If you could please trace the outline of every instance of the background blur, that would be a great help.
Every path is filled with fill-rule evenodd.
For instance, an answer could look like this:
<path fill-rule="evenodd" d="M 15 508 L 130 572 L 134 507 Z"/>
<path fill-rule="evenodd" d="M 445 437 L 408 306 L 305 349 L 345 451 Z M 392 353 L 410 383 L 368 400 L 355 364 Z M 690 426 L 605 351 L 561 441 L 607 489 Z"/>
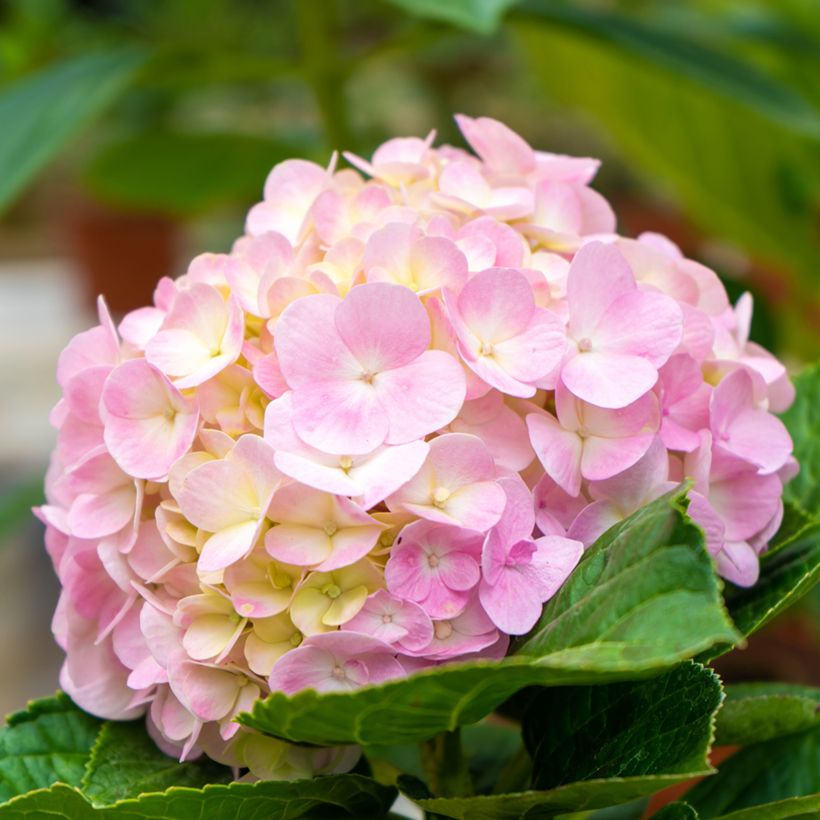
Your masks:
<path fill-rule="evenodd" d="M 227 250 L 272 165 L 291 155 L 326 163 L 333 147 L 365 154 L 389 136 L 439 134 L 439 141 L 460 142 L 451 117 L 456 112 L 501 118 L 539 149 L 599 156 L 605 161 L 596 185 L 613 202 L 623 234 L 660 229 L 723 276 L 733 296 L 750 289 L 757 301 L 753 336 L 795 366 L 817 357 L 820 326 L 820 13 L 817 0 L 530 0 L 0 0 L 0 658 L 0 710 L 5 712 L 55 688 L 60 656 L 50 637 L 49 622 L 58 590 L 28 507 L 41 500 L 40 484 L 53 438 L 46 416 L 58 396 L 54 375 L 57 354 L 73 333 L 93 323 L 93 295 L 102 291 L 117 313 L 148 302 L 158 277 L 179 272 L 196 252 Z M 750 648 L 723 661 L 727 677 L 820 682 L 818 596 L 753 638 Z"/>

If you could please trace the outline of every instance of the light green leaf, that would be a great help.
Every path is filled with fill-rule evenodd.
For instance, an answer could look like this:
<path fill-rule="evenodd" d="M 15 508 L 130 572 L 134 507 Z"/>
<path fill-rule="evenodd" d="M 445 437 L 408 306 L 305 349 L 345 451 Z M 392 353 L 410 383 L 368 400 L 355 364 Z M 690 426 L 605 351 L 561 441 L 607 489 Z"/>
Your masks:
<path fill-rule="evenodd" d="M 144 61 L 144 55 L 132 49 L 120 49 L 82 56 L 50 67 L 3 90 L 0 95 L 0 167 L 4 170 L 0 179 L 0 212 L 4 209 L 22 189 L 64 146 L 80 129 L 92 120 L 123 91 Z"/>
<path fill-rule="evenodd" d="M 752 818 L 759 805 L 820 792 L 820 727 L 806 732 L 784 736 L 746 747 L 722 763 L 717 775 L 700 782 L 686 794 L 686 801 L 696 809 L 702 818 L 711 818 L 748 808 Z"/>
<path fill-rule="evenodd" d="M 104 805 L 148 792 L 159 792 L 173 786 L 202 787 L 210 783 L 227 783 L 232 779 L 230 770 L 204 758 L 198 761 L 181 763 L 163 753 L 146 731 L 144 721 L 128 722 L 108 722 L 103 725 L 88 761 L 82 787 L 84 795 L 95 805 Z"/>
<path fill-rule="evenodd" d="M 737 637 L 722 609 L 719 584 L 711 561 L 705 551 L 702 531 L 685 516 L 687 502 L 681 489 L 654 501 L 605 533 L 585 554 L 582 563 L 545 607 L 536 627 L 516 645 L 516 654 L 549 657 L 557 653 L 581 667 L 586 662 L 601 664 L 605 658 L 631 665 L 634 671 L 642 670 L 651 658 L 667 657 L 687 658 L 698 644 L 714 644 L 723 635 L 732 643 Z"/>
<path fill-rule="evenodd" d="M 280 161 L 300 152 L 298 148 L 275 140 L 240 134 L 214 133 L 161 133 L 151 132 L 139 135 L 110 146 L 95 158 L 86 173 L 86 183 L 98 197 L 124 205 L 147 208 L 185 216 L 197 214 L 215 206 L 239 202 L 245 204 L 259 199 L 263 181 L 273 166 Z"/>
<path fill-rule="evenodd" d="M 147 817 L 165 820 L 189 820 L 206 817 L 210 820 L 248 820 L 252 818 L 286 820 L 311 817 L 330 817 L 379 818 L 384 816 L 395 798 L 395 789 L 381 785 L 369 778 L 357 775 L 337 775 L 297 781 L 262 781 L 252 784 L 209 785 L 200 790 L 188 788 L 171 788 L 164 792 L 147 794 L 135 799 L 123 800 L 110 806 L 93 807 L 78 790 L 62 785 L 29 793 L 0 806 L 0 819 L 5 820 L 43 820 L 48 817 L 64 817 L 73 820 L 142 820 Z"/>
<path fill-rule="evenodd" d="M 101 726 L 101 722 L 80 710 L 62 692 L 57 695 L 30 703 L 26 710 L 10 715 L 5 727 L 0 730 L 0 802 L 32 790 L 47 787 L 59 781 L 75 786 L 81 782 L 90 753 Z"/>
<path fill-rule="evenodd" d="M 700 531 L 686 518 L 683 490 L 663 496 L 606 533 L 589 551 L 561 590 L 546 607 L 540 625 L 518 648 L 518 654 L 498 662 L 486 661 L 450 665 L 422 671 L 407 678 L 346 693 L 319 694 L 310 690 L 290 696 L 275 692 L 239 720 L 265 733 L 296 741 L 328 745 L 349 743 L 396 744 L 416 742 L 481 719 L 514 693 L 529 685 L 596 683 L 635 678 L 663 670 L 715 644 L 732 643 L 738 638 L 722 607 L 718 583 Z"/>
<path fill-rule="evenodd" d="M 754 806 L 748 809 L 744 809 L 721 816 L 718 820 L 815 820 L 820 814 L 820 793 L 803 797 L 792 798 L 766 804 Z"/>
<path fill-rule="evenodd" d="M 712 772 L 706 757 L 711 742 L 713 717 L 722 699 L 720 682 L 712 671 L 690 662 L 659 677 L 643 682 L 543 690 L 532 699 L 522 721 L 526 742 L 533 759 L 533 787 L 541 790 L 480 797 L 417 799 L 426 811 L 463 820 L 503 820 L 524 817 L 546 817 L 562 812 L 601 808 L 631 801 L 673 784 Z"/>
<path fill-rule="evenodd" d="M 727 698 L 717 717 L 715 742 L 720 745 L 747 745 L 806 730 L 820 724 L 820 689 L 776 683 L 730 685 L 726 690 Z"/>
<path fill-rule="evenodd" d="M 794 89 L 759 70 L 756 65 L 716 49 L 686 29 L 674 28 L 658 19 L 647 22 L 615 11 L 536 0 L 532 0 L 524 5 L 522 16 L 593 39 L 602 45 L 633 55 L 702 85 L 708 90 L 718 92 L 764 114 L 778 124 L 785 125 L 815 137 L 820 136 L 820 113 Z"/>
<path fill-rule="evenodd" d="M 806 369 L 793 380 L 798 394 L 793 405 L 782 417 L 793 439 L 795 447 L 795 455 L 800 465 L 800 473 L 785 486 L 784 497 L 787 501 L 791 501 L 807 513 L 815 516 L 820 515 L 820 363 Z"/>
<path fill-rule="evenodd" d="M 450 23 L 461 28 L 481 34 L 489 34 L 496 30 L 505 12 L 521 0 L 386 0 L 412 16 Z"/>

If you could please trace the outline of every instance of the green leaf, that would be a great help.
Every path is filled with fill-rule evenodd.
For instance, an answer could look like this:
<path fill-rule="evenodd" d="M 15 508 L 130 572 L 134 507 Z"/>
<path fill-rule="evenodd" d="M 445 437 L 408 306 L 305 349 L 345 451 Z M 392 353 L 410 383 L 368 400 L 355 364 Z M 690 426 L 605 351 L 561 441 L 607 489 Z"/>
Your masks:
<path fill-rule="evenodd" d="M 718 820 L 815 820 L 820 812 L 820 793 L 808 796 L 792 798 L 756 806 L 721 816 Z"/>
<path fill-rule="evenodd" d="M 164 754 L 145 730 L 144 720 L 124 723 L 108 722 L 103 725 L 90 756 L 82 783 L 83 794 L 95 805 L 104 805 L 148 792 L 158 792 L 174 786 L 187 787 L 202 787 L 210 783 L 227 783 L 232 779 L 230 769 L 205 759 L 182 763 Z"/>
<path fill-rule="evenodd" d="M 276 140 L 240 134 L 214 133 L 162 133 L 148 132 L 112 145 L 96 157 L 86 172 L 86 183 L 98 197 L 128 206 L 148 208 L 183 216 L 194 215 L 218 205 L 258 200 L 264 178 L 276 163 L 300 152 L 299 148 Z"/>
<path fill-rule="evenodd" d="M 698 820 L 698 814 L 688 803 L 682 802 L 674 802 L 664 807 L 656 813 L 652 815 L 653 820 Z"/>
<path fill-rule="evenodd" d="M 754 633 L 805 594 L 820 580 L 820 521 L 816 521 L 801 530 L 784 545 L 779 546 L 777 550 L 761 557 L 760 578 L 753 587 L 743 589 L 728 585 L 725 598 L 731 616 L 739 630 L 746 636 Z"/>
<path fill-rule="evenodd" d="M 720 683 L 714 672 L 698 664 L 686 663 L 661 676 L 646 681 L 610 684 L 606 686 L 569 687 L 544 690 L 531 701 L 522 721 L 525 742 L 533 760 L 533 787 L 545 789 L 580 780 L 663 774 L 681 774 L 687 777 L 708 772 L 710 768 L 706 757 L 712 737 L 712 719 L 723 699 Z"/>
<path fill-rule="evenodd" d="M 548 604 L 538 628 L 518 648 L 518 655 L 497 662 L 485 661 L 450 665 L 422 671 L 404 679 L 345 693 L 320 694 L 310 690 L 290 696 L 274 692 L 239 721 L 266 733 L 296 741 L 328 745 L 349 743 L 372 744 L 414 743 L 481 719 L 518 690 L 530 685 L 598 683 L 640 677 L 669 667 L 713 645 L 733 642 L 738 638 L 721 605 L 719 585 L 699 529 L 685 517 L 685 494 L 680 489 L 653 502 L 599 538 L 556 596 Z"/>
<path fill-rule="evenodd" d="M 415 17 L 450 23 L 461 28 L 481 34 L 489 34 L 497 29 L 505 12 L 520 0 L 388 0 L 386 1 Z"/>
<path fill-rule="evenodd" d="M 757 684 L 742 684 L 726 687 L 727 698 L 717 717 L 715 742 L 720 745 L 747 745 L 806 730 L 820 724 L 820 689 L 816 689 L 788 684 L 761 683 Z"/>
<path fill-rule="evenodd" d="M 533 698 L 522 721 L 525 738 L 533 759 L 533 787 L 539 789 L 519 793 L 476 797 L 418 799 L 419 804 L 427 811 L 462 820 L 494 820 L 551 816 L 556 813 L 606 807 L 631 801 L 681 781 L 712 773 L 706 757 L 711 742 L 713 717 L 722 700 L 721 686 L 714 672 L 693 663 L 683 665 L 662 676 L 643 682 L 544 690 Z"/>
<path fill-rule="evenodd" d="M 685 514 L 687 503 L 683 490 L 677 490 L 651 503 L 606 532 L 585 554 L 581 564 L 543 609 L 542 617 L 532 632 L 517 644 L 515 653 L 549 657 L 556 654 L 577 666 L 609 663 L 632 667 L 633 671 L 671 664 L 673 658 L 681 660 L 724 637 L 733 643 L 737 637 L 722 607 L 719 582 L 704 547 L 703 533 Z"/>
<path fill-rule="evenodd" d="M 719 768 L 718 774 L 699 783 L 686 794 L 686 799 L 698 812 L 702 818 L 710 818 L 776 801 L 813 794 L 820 791 L 820 727 L 806 732 L 784 736 L 746 747 L 723 762 Z"/>
<path fill-rule="evenodd" d="M 800 473 L 785 486 L 784 498 L 799 506 L 803 510 L 816 516 L 820 513 L 820 363 L 806 369 L 793 380 L 798 394 L 793 405 L 782 417 L 792 437 L 795 447 L 795 455 L 800 465 Z"/>
<path fill-rule="evenodd" d="M 22 189 L 65 145 L 80 129 L 91 121 L 124 90 L 144 61 L 144 55 L 132 49 L 118 49 L 74 58 L 46 69 L 7 88 L 0 95 L 0 167 L 3 171 L 0 181 L 0 212 L 4 209 Z"/>
<path fill-rule="evenodd" d="M 78 709 L 65 694 L 59 693 L 55 696 L 31 702 L 26 709 L 9 716 L 6 726 L 0 730 L 0 802 L 32 790 L 47 787 L 59 781 L 75 786 L 80 784 L 90 752 L 100 729 L 101 722 Z"/>
<path fill-rule="evenodd" d="M 64 817 L 73 820 L 140 820 L 144 818 L 159 818 L 163 820 L 189 820 L 206 817 L 210 820 L 246 820 L 250 818 L 286 820 L 311 817 L 332 817 L 377 818 L 385 816 L 395 797 L 395 789 L 381 785 L 369 778 L 357 775 L 337 775 L 297 781 L 262 781 L 251 784 L 210 785 L 200 790 L 176 787 L 161 793 L 146 794 L 138 798 L 123 800 L 110 806 L 93 807 L 78 790 L 62 785 L 29 793 L 0 806 L 0 819 L 5 820 L 43 820 L 48 817 Z"/>
<path fill-rule="evenodd" d="M 656 19 L 649 23 L 617 12 L 537 0 L 525 3 L 522 13 L 534 20 L 586 36 L 604 45 L 642 58 L 648 62 L 700 83 L 706 88 L 720 93 L 735 101 L 739 101 L 764 114 L 778 124 L 784 124 L 815 137 L 820 136 L 820 113 L 794 89 L 761 71 L 753 64 L 711 47 L 708 42 L 679 27 L 674 28 Z"/>

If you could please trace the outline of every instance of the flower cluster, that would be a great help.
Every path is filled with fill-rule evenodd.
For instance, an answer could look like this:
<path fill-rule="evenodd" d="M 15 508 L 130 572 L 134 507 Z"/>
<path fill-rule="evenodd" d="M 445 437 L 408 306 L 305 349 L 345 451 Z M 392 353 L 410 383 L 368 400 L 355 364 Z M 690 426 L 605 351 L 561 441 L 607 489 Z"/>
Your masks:
<path fill-rule="evenodd" d="M 177 281 L 160 280 L 153 305 L 133 311 L 116 327 L 101 302 L 99 326 L 74 337 L 60 357 L 57 377 L 64 393 L 51 418 L 59 433 L 40 516 L 63 590 L 53 629 L 67 654 L 61 684 L 77 703 L 95 714 L 120 720 L 147 712 L 150 730 L 163 748 L 186 756 L 199 751 L 267 777 L 345 768 L 356 752 L 288 747 L 239 727 L 234 717 L 270 691 L 337 691 L 385 681 L 443 662 L 504 656 L 511 636 L 526 633 L 592 542 L 606 529 L 685 478 L 694 480 L 690 509 L 723 576 L 741 586 L 755 583 L 759 556 L 780 521 L 782 484 L 795 470 L 789 436 L 776 416 L 793 398 L 784 365 L 748 339 L 752 300 L 746 295 L 733 308 L 717 276 L 659 235 L 620 238 L 608 202 L 589 186 L 598 161 L 537 152 L 500 122 L 459 116 L 458 125 L 475 153 L 414 138 L 389 140 L 367 161 L 350 154 L 344 171 L 295 159 L 276 165 L 231 254 L 202 254 Z"/>

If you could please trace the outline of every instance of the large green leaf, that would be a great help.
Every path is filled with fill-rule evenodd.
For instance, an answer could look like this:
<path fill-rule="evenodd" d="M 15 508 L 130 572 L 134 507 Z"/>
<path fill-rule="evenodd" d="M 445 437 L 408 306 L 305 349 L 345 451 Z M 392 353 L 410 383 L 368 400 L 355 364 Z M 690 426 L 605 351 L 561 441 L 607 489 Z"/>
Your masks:
<path fill-rule="evenodd" d="M 57 695 L 30 703 L 27 709 L 9 716 L 6 727 L 0 729 L 0 802 L 32 790 L 47 787 L 59 781 L 75 786 L 80 785 L 91 750 L 101 726 L 101 722 L 81 711 L 62 692 Z"/>
<path fill-rule="evenodd" d="M 820 727 L 806 732 L 788 735 L 746 747 L 725 761 L 720 765 L 718 774 L 699 783 L 684 797 L 705 820 L 729 813 L 788 798 L 812 795 L 820 790 Z"/>
<path fill-rule="evenodd" d="M 789 430 L 795 444 L 795 455 L 800 464 L 800 473 L 787 484 L 784 493 L 785 499 L 796 504 L 808 513 L 815 516 L 820 515 L 820 363 L 806 369 L 794 379 L 797 394 L 794 404 L 783 416 L 783 420 Z"/>
<path fill-rule="evenodd" d="M 427 739 L 437 733 L 478 721 L 518 690 L 530 685 L 597 683 L 635 678 L 667 668 L 712 645 L 735 641 L 738 637 L 722 609 L 718 582 L 703 544 L 702 532 L 686 518 L 683 490 L 663 496 L 606 533 L 593 546 L 561 590 L 546 607 L 540 625 L 517 649 L 518 654 L 498 662 L 484 661 L 445 666 L 419 672 L 407 678 L 346 693 L 319 694 L 310 690 L 290 696 L 274 692 L 240 720 L 263 732 L 297 741 L 331 745 L 352 742 L 366 744 L 402 744 Z"/>
<path fill-rule="evenodd" d="M 110 806 L 93 807 L 78 790 L 64 785 L 29 793 L 0 806 L 0 819 L 5 820 L 44 820 L 49 817 L 63 817 L 72 820 L 140 820 L 144 818 L 159 818 L 163 820 L 189 820 L 206 817 L 210 820 L 257 820 L 331 817 L 380 818 L 386 814 L 395 797 L 395 790 L 360 775 L 338 775 L 298 781 L 266 781 L 207 786 L 203 789 L 172 788 L 164 792 L 147 794 L 135 799 L 123 800 Z"/>
<path fill-rule="evenodd" d="M 777 683 L 757 683 L 729 686 L 726 690 L 727 698 L 717 717 L 715 742 L 721 745 L 747 745 L 806 730 L 820 724 L 820 689 Z"/>
<path fill-rule="evenodd" d="M 718 820 L 815 820 L 820 814 L 820 793 L 803 797 L 796 797 L 743 809 L 721 816 Z"/>
<path fill-rule="evenodd" d="M 122 204 L 154 209 L 180 215 L 192 215 L 221 204 L 237 202 L 245 203 L 258 199 L 264 179 L 274 164 L 300 151 L 293 146 L 276 140 L 240 134 L 151 132 L 136 136 L 110 146 L 95 158 L 86 173 L 86 182 L 98 197 Z"/>
<path fill-rule="evenodd" d="M 532 699 L 522 722 L 525 739 L 533 760 L 533 790 L 519 793 L 476 797 L 420 799 L 419 804 L 430 812 L 464 820 L 494 820 L 550 816 L 556 813 L 606 807 L 631 801 L 681 781 L 712 772 L 706 759 L 712 736 L 712 721 L 723 697 L 719 681 L 712 671 L 690 662 L 649 681 L 543 690 Z"/>
<path fill-rule="evenodd" d="M 680 489 L 651 503 L 605 533 L 586 553 L 578 568 L 545 607 L 538 625 L 515 647 L 518 654 L 551 657 L 555 652 L 579 665 L 587 660 L 600 663 L 603 657 L 630 666 L 636 671 L 645 668 L 648 660 L 673 654 L 683 659 L 698 642 L 713 643 L 723 634 L 732 641 L 737 637 L 722 610 L 719 583 L 704 547 L 703 532 L 686 517 L 686 498 Z"/>
<path fill-rule="evenodd" d="M 160 792 L 171 787 L 202 787 L 210 783 L 227 783 L 232 779 L 230 770 L 206 759 L 182 763 L 160 751 L 146 731 L 144 720 L 124 723 L 107 722 L 103 725 L 88 761 L 82 784 L 83 793 L 94 805 L 104 805 L 149 792 Z"/>
<path fill-rule="evenodd" d="M 739 245 L 755 258 L 767 260 L 793 280 L 792 313 L 781 307 L 778 315 L 790 318 L 778 326 L 783 340 L 787 337 L 793 349 L 812 352 L 813 324 L 794 321 L 816 297 L 815 282 L 820 263 L 820 244 L 817 239 L 813 186 L 817 184 L 816 141 L 792 130 L 776 118 L 738 100 L 736 93 L 670 66 L 663 38 L 652 50 L 602 34 L 601 26 L 535 25 L 529 20 L 513 26 L 524 51 L 529 55 L 535 74 L 551 98 L 569 110 L 581 111 L 598 121 L 606 135 L 621 151 L 634 172 L 649 185 L 674 195 L 689 218 L 707 234 Z M 731 82 L 742 83 L 742 78 L 734 71 Z"/>
<path fill-rule="evenodd" d="M 398 7 L 412 16 L 450 23 L 464 29 L 482 34 L 489 34 L 497 28 L 505 11 L 520 0 L 386 0 L 391 4 Z"/>
<path fill-rule="evenodd" d="M 0 169 L 0 212 L 14 197 L 64 146 L 80 129 L 95 117 L 122 92 L 144 60 L 144 55 L 130 48 L 92 54 L 72 59 L 51 67 L 0 92 Z"/>

